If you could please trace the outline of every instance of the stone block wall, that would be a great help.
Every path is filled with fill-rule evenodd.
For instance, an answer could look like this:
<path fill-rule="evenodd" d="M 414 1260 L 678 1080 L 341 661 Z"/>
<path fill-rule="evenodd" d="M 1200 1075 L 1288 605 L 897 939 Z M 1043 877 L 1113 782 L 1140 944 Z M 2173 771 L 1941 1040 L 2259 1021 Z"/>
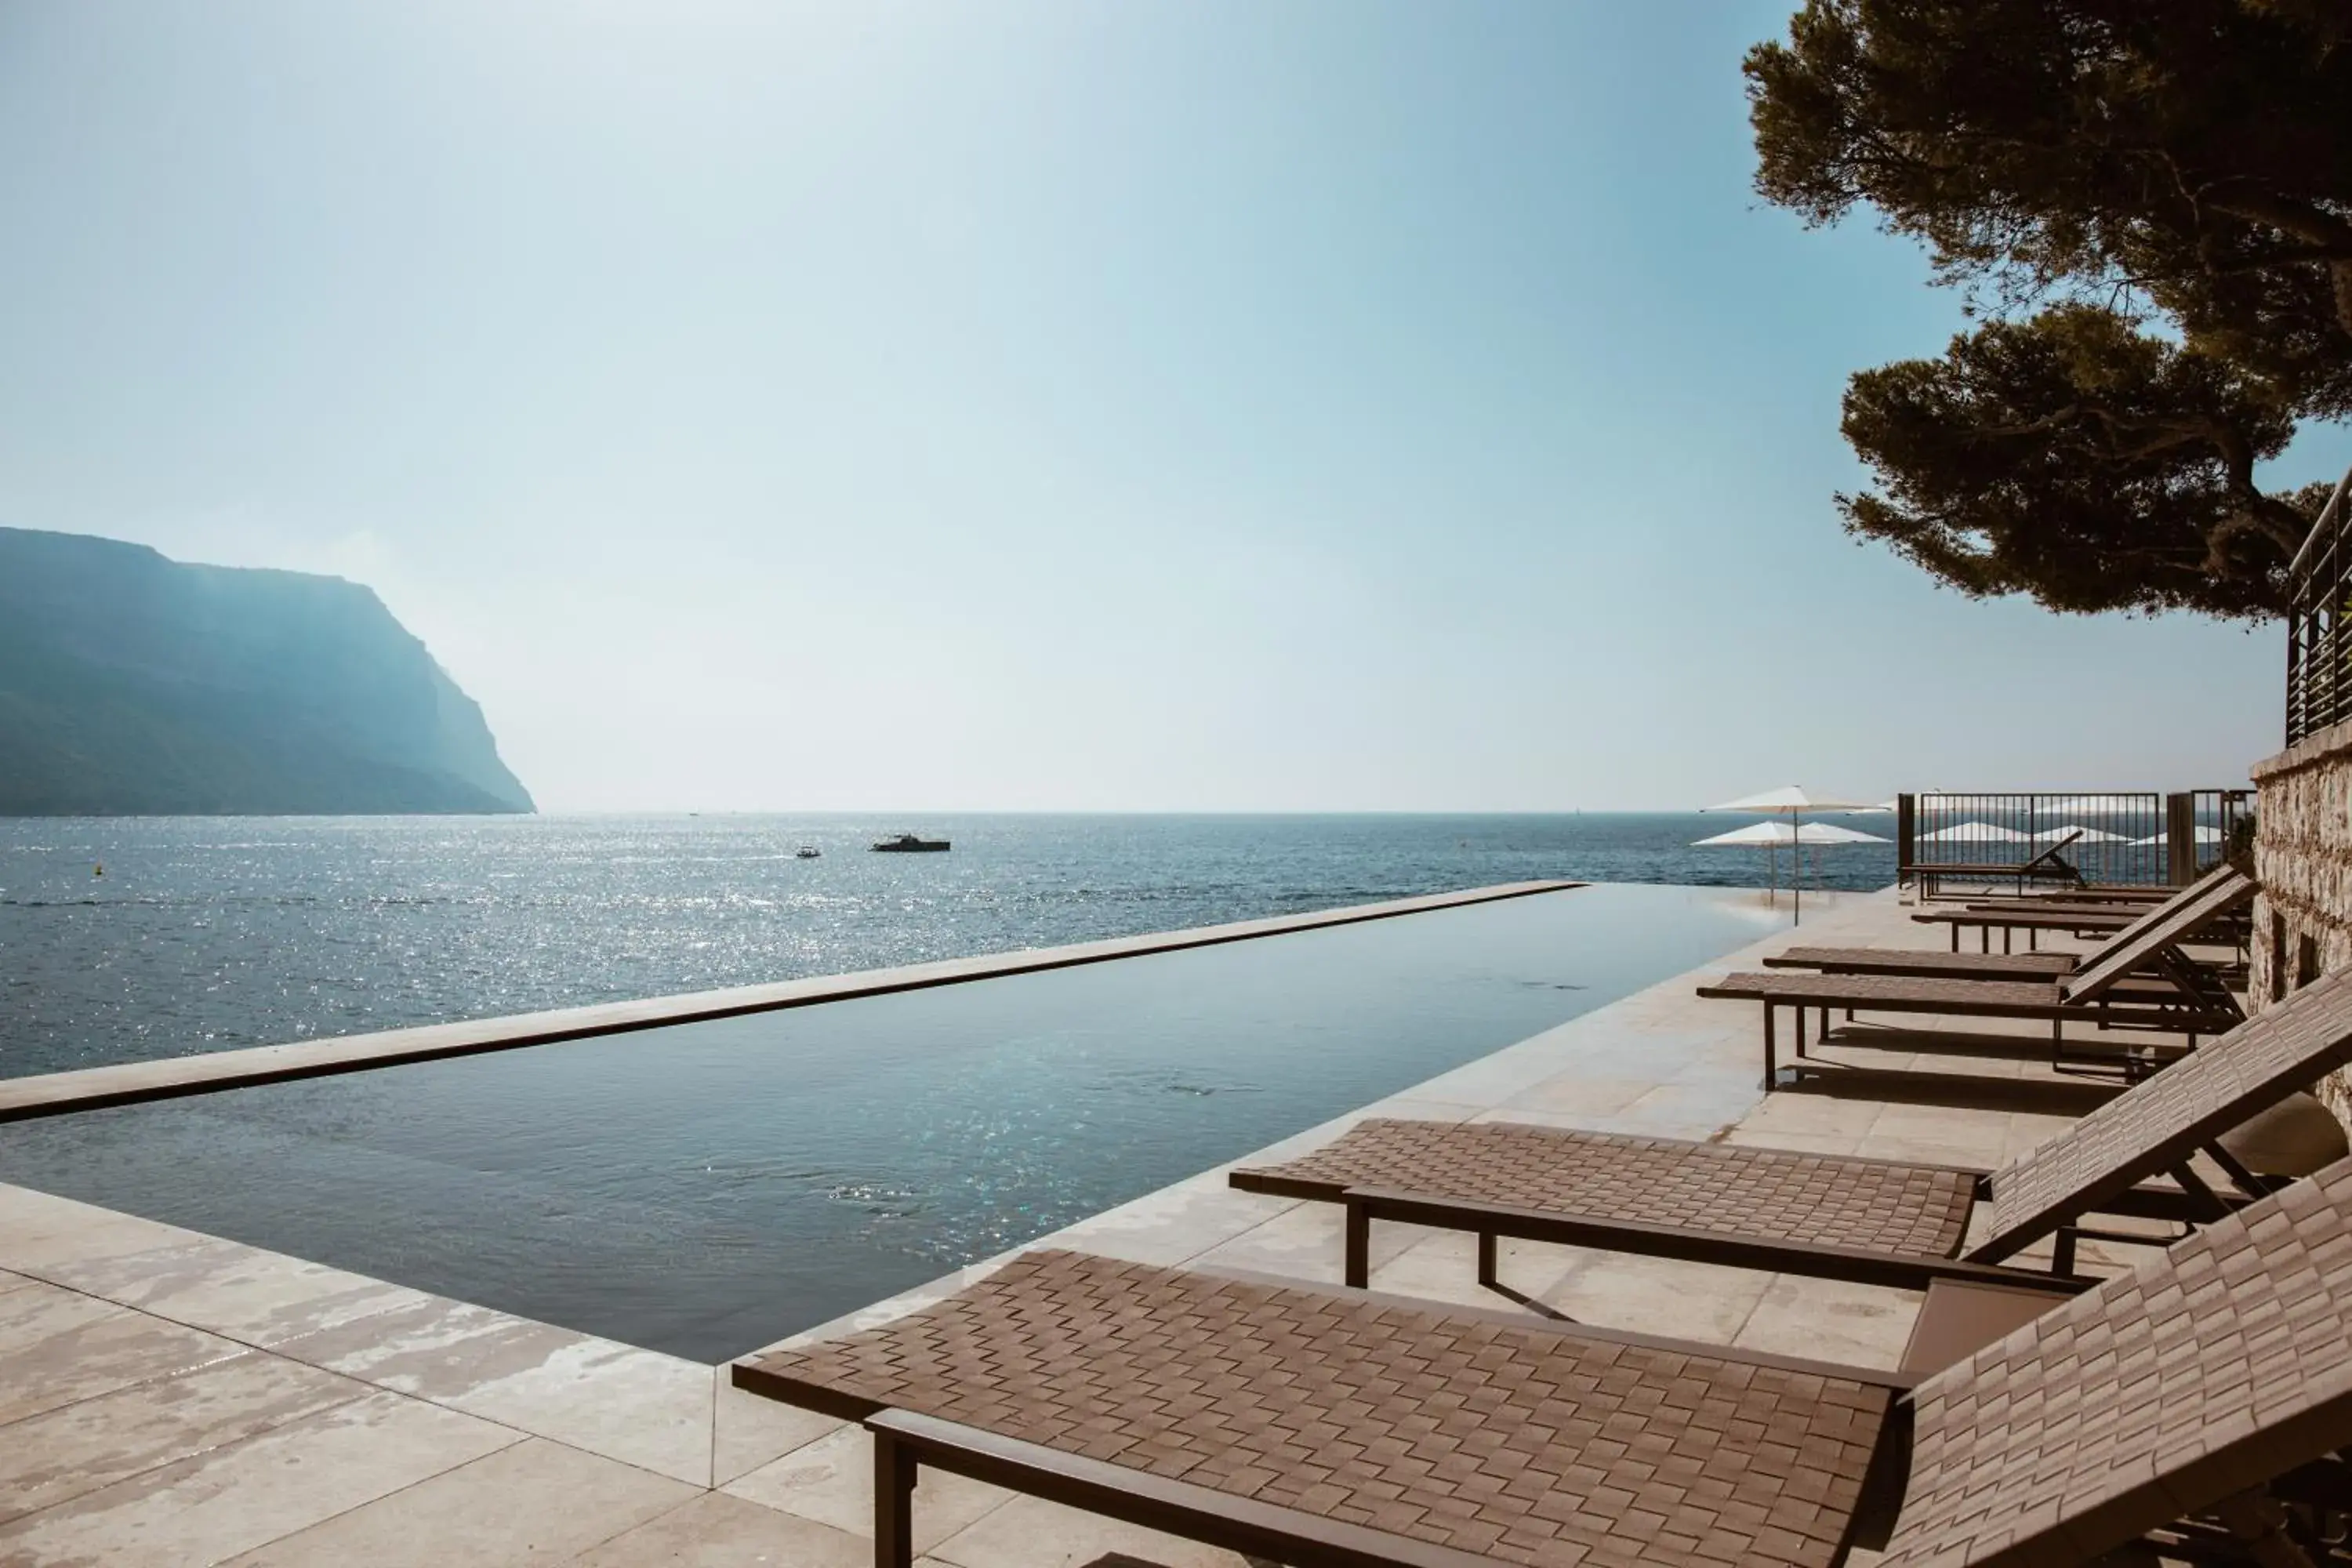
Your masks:
<path fill-rule="evenodd" d="M 2261 888 L 2254 909 L 2248 1005 L 2256 1013 L 2310 978 L 2352 968 L 2352 721 L 2315 733 L 2250 770 L 2257 789 L 2256 877 Z M 2317 1093 L 2347 1126 L 2352 1128 L 2352 1078 L 2340 1072 L 2324 1082 Z"/>

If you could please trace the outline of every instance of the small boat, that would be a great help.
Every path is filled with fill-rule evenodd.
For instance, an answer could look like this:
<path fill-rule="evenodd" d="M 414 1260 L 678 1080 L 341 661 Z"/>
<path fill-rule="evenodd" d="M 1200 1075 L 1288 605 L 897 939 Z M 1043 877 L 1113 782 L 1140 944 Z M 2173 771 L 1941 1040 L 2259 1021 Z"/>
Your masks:
<path fill-rule="evenodd" d="M 913 834 L 902 834 L 892 837 L 876 841 L 869 847 L 875 852 L 944 852 L 950 848 L 950 841 L 943 839 L 924 839 Z"/>
<path fill-rule="evenodd" d="M 794 853 L 796 858 L 808 859 L 819 858 L 820 850 L 813 845 L 803 844 L 797 847 Z"/>

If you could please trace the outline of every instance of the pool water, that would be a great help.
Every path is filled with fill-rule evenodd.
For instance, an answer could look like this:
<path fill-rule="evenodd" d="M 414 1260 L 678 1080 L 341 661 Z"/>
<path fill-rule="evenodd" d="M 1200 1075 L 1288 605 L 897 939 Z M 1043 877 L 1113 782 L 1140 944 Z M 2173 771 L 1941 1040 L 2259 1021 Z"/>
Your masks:
<path fill-rule="evenodd" d="M 1594 885 L 1534 897 L 1076 967 L 0 1127 L 0 1178 L 703 1362 L 724 1360 L 1248 1152 L 1762 938 L 1784 918 L 1747 891 Z"/>

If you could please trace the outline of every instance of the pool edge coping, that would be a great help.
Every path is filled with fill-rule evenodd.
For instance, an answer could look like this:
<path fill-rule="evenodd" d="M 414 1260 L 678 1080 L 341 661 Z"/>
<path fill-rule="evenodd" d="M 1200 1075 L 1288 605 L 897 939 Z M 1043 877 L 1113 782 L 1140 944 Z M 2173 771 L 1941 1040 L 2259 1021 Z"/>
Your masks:
<path fill-rule="evenodd" d="M 1490 886 L 1289 915 L 759 984 L 175 1057 L 0 1079 L 0 1123 L 629 1032 L 1198 948 L 1585 888 L 1588 880 L 1548 879 Z"/>

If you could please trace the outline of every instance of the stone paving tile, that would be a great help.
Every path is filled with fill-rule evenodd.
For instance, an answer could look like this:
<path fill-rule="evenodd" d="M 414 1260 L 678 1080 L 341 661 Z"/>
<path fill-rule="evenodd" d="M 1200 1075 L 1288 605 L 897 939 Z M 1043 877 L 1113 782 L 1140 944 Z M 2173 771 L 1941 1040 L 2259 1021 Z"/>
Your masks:
<path fill-rule="evenodd" d="M 2008 1136 L 2008 1116 L 1999 1112 L 1979 1112 L 1963 1118 L 1948 1108 L 1890 1103 L 1873 1122 L 1864 1142 L 1895 1151 L 1910 1147 L 1969 1150 L 1969 1157 L 1959 1162 L 1990 1167 L 2000 1164 Z"/>
<path fill-rule="evenodd" d="M 1619 1112 L 1657 1087 L 1654 1079 L 1557 1077 L 1514 1093 L 1505 1103 L 1506 1111 L 1530 1110 L 1565 1118 L 1607 1117 Z"/>
<path fill-rule="evenodd" d="M 1567 1259 L 1567 1268 L 1543 1295 L 1548 1303 L 1578 1321 L 1719 1344 L 1733 1342 L 1775 1277 L 1755 1271 L 1719 1268 L 1672 1259 L 1563 1247 L 1555 1249 Z M 1513 1279 L 1509 1270 L 1497 1270 L 1507 1284 Z"/>
<path fill-rule="evenodd" d="M 584 1339 L 559 1350 L 541 1365 L 515 1372 L 447 1400 L 460 1409 L 698 1486 L 709 1486 L 712 1473 L 714 1382 L 711 1367 L 604 1340 Z"/>
<path fill-rule="evenodd" d="M 1776 1133 L 1859 1138 L 1867 1134 L 1886 1107 L 1883 1102 L 1853 1100 L 1822 1094 L 1777 1093 L 1768 1097 L 1738 1122 L 1736 1131 L 1763 1139 Z"/>
<path fill-rule="evenodd" d="M 956 1568 L 1079 1568 L 1109 1555 L 1155 1568 L 1244 1568 L 1248 1560 L 1236 1554 L 1034 1498 L 1018 1496 L 930 1549 L 933 1557 Z"/>
<path fill-rule="evenodd" d="M 1343 1211 L 1338 1205 L 1300 1202 L 1281 1214 L 1187 1261 L 1189 1267 L 1267 1273 L 1312 1281 L 1339 1285 L 1344 1273 Z M 1398 1258 L 1428 1232 L 1411 1226 L 1383 1224 L 1372 1226 L 1371 1262 L 1376 1270 Z"/>
<path fill-rule="evenodd" d="M 542 1366 L 560 1350 L 585 1340 L 585 1335 L 505 1314 L 486 1307 L 429 1296 L 421 1301 L 283 1342 L 277 1352 L 402 1393 L 444 1403 L 508 1375 Z"/>
<path fill-rule="evenodd" d="M 1052 1238 L 1053 1243 L 1139 1263 L 1174 1265 L 1213 1248 L 1291 1207 L 1296 1201 L 1239 1192 L 1230 1187 L 1222 1170 L 1185 1181 L 1076 1224 Z"/>
<path fill-rule="evenodd" d="M 173 1246 L 201 1239 L 198 1233 L 18 1186 L 0 1184 L 0 1267 L 17 1274 L 46 1279 L 50 1264 L 71 1263 Z"/>
<path fill-rule="evenodd" d="M 1518 1122 L 1577 1131 L 1607 1131 L 1614 1119 L 1588 1112 L 1555 1112 L 1525 1109 L 1517 1106 L 1505 1106 L 1484 1112 L 1473 1120 L 1474 1123 Z"/>
<path fill-rule="evenodd" d="M 231 1559 L 226 1568 L 337 1568 L 363 1563 L 372 1568 L 434 1568 L 456 1563 L 484 1568 L 562 1562 L 705 1495 L 701 1489 L 541 1438 L 525 1439 Z"/>
<path fill-rule="evenodd" d="M 1464 1108 L 1464 1117 L 1532 1090 L 1555 1077 L 1561 1071 L 1560 1043 L 1538 1036 L 1536 1042 L 1511 1047 L 1452 1070 L 1396 1098 L 1434 1101 Z"/>
<path fill-rule="evenodd" d="M 866 1523 L 851 1532 L 721 1492 L 709 1492 L 572 1559 L 578 1568 L 870 1568 L 874 1554 Z M 927 1498 L 931 1480 L 927 1477 L 922 1486 Z"/>
<path fill-rule="evenodd" d="M 1897 1366 L 1924 1295 L 1830 1280 L 1782 1275 L 1772 1278 L 1733 1342 L 1741 1347 L 1845 1363 L 1892 1369 Z"/>
<path fill-rule="evenodd" d="M 151 1380 L 60 1406 L 0 1428 L 0 1522 L 59 1503 L 133 1475 L 254 1436 L 315 1412 L 365 1396 L 372 1391 L 362 1384 L 266 1353 L 248 1352 L 176 1375 Z"/>
<path fill-rule="evenodd" d="M 443 1298 L 429 1299 L 285 1342 L 278 1352 L 387 1388 L 457 1408 L 694 1484 L 708 1485 L 711 1475 L 713 1384 L 710 1367 Z"/>
<path fill-rule="evenodd" d="M 1853 1152 L 1861 1157 L 1907 1163 L 1949 1166 L 1980 1171 L 1997 1168 L 2001 1163 L 1996 1152 L 1990 1154 L 1981 1143 L 1937 1143 L 1922 1140 L 1870 1138 L 1860 1141 Z"/>
<path fill-rule="evenodd" d="M 1836 1156 L 1857 1156 L 1864 1141 L 1859 1136 L 1786 1131 L 1775 1129 L 1757 1131 L 1742 1126 L 1734 1128 L 1720 1140 L 1727 1144 L 1772 1148 L 1791 1152 Z"/>
<path fill-rule="evenodd" d="M 204 1454 L 133 1477 L 0 1526 L 0 1564 L 104 1563 L 109 1568 L 145 1568 L 217 1561 L 269 1542 L 520 1440 L 521 1434 L 452 1411 L 380 1391 Z"/>
<path fill-rule="evenodd" d="M 243 1353 L 247 1348 L 229 1341 L 42 1283 L 0 1296 L 0 1423 L 10 1422 L 149 1379 L 165 1377 Z"/>
<path fill-rule="evenodd" d="M 735 1480 L 723 1489 L 728 1494 L 870 1539 L 873 1501 L 872 1449 L 868 1434 L 861 1426 L 845 1426 L 841 1430 Z M 1013 1494 L 951 1473 L 930 1469 L 922 1475 L 914 1516 L 915 1549 L 926 1552 L 1003 1503 Z"/>
<path fill-rule="evenodd" d="M 837 1430 L 844 1424 L 837 1419 L 808 1412 L 732 1387 L 727 1365 L 713 1369 L 714 1384 L 712 1485 L 722 1485 Z"/>
<path fill-rule="evenodd" d="M 1368 1280 L 1372 1290 L 1489 1310 L 1525 1310 L 1531 1319 L 1549 1317 L 1524 1308 L 1516 1298 L 1490 1290 L 1476 1282 L 1476 1237 L 1469 1233 L 1393 1226 L 1412 1244 L 1387 1263 L 1376 1262 Z M 1573 1255 L 1570 1248 L 1507 1239 L 1498 1246 L 1497 1276 L 1506 1288 L 1559 1310 L 1568 1293 L 1564 1284 Z"/>
<path fill-rule="evenodd" d="M 1718 1131 L 1739 1112 L 1749 1097 L 1746 1089 L 1731 1090 L 1718 1085 L 1679 1083 L 1664 1084 L 1639 1099 L 1610 1121 L 1610 1130 L 1635 1133 L 1702 1140 Z"/>
<path fill-rule="evenodd" d="M 51 1266 L 51 1278 L 76 1289 L 265 1348 L 396 1308 L 429 1301 L 425 1293 L 223 1239 L 205 1237 L 173 1247 L 106 1258 L 64 1261 Z"/>

